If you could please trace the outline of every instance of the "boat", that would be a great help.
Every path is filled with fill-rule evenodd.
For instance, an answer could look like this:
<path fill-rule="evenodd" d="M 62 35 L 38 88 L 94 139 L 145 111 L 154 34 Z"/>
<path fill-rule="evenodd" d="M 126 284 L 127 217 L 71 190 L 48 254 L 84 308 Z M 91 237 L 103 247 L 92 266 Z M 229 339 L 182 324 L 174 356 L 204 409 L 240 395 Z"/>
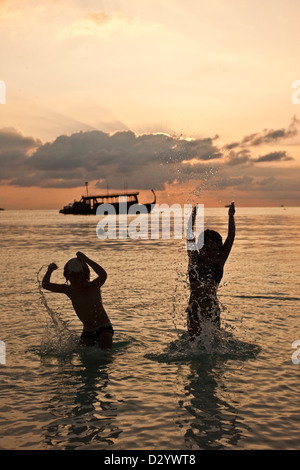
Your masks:
<path fill-rule="evenodd" d="M 96 215 L 97 208 L 103 204 L 109 204 L 113 206 L 116 214 L 120 214 L 120 203 L 127 203 L 127 211 L 132 205 L 136 204 L 135 211 L 137 213 L 140 205 L 141 212 L 145 206 L 149 214 L 156 203 L 156 197 L 155 193 L 153 189 L 151 190 L 153 194 L 154 198 L 153 203 L 139 204 L 138 199 L 139 192 L 128 192 L 109 194 L 88 195 L 88 188 L 86 197 L 83 195 L 79 201 L 75 201 L 63 207 L 58 213 L 67 214 L 92 215 Z M 87 182 L 86 185 L 87 188 Z"/>

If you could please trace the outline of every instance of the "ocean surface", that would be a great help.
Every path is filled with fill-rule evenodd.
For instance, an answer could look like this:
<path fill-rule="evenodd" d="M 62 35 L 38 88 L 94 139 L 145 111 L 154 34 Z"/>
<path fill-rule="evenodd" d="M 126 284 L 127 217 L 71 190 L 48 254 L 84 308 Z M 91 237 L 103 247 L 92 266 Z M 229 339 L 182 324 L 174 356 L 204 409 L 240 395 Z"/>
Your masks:
<path fill-rule="evenodd" d="M 225 269 L 218 295 L 221 305 L 222 330 L 220 343 L 207 348 L 192 348 L 187 338 L 185 311 L 188 302 L 187 259 L 184 239 L 146 239 L 100 240 L 96 233 L 98 217 L 63 215 L 55 211 L 0 211 L 1 243 L 1 275 L 0 359 L 0 448 L 8 450 L 50 449 L 73 450 L 114 450 L 300 449 L 300 365 L 295 341 L 300 341 L 300 207 L 254 208 L 236 208 L 236 239 Z M 49 263 L 54 262 L 61 268 L 53 273 L 53 282 L 64 282 L 62 267 L 79 250 L 102 265 L 109 276 L 102 290 L 103 302 L 115 329 L 113 351 L 101 352 L 98 347 L 80 348 L 77 343 L 82 327 L 66 296 L 41 290 L 39 283 Z M 217 229 L 225 239 L 227 228 L 227 208 L 205 209 L 205 228 Z"/>

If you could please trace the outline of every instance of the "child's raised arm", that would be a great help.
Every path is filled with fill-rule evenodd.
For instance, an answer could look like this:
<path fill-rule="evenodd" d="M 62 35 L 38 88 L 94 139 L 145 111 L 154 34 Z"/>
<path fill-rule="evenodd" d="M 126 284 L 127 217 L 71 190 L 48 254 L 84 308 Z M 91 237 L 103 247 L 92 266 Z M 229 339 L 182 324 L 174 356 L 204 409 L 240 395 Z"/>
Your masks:
<path fill-rule="evenodd" d="M 229 207 L 228 214 L 229 218 L 228 223 L 228 235 L 225 241 L 221 252 L 220 259 L 223 264 L 225 263 L 228 257 L 232 247 L 234 241 L 235 235 L 235 219 L 234 221 L 235 207 L 234 203 L 233 201 Z"/>
<path fill-rule="evenodd" d="M 68 289 L 68 286 L 64 284 L 59 284 L 51 283 L 50 280 L 51 275 L 54 270 L 58 269 L 57 265 L 55 263 L 51 263 L 48 267 L 48 269 L 42 280 L 42 286 L 43 288 L 53 292 L 62 293 L 66 293 Z"/>
<path fill-rule="evenodd" d="M 100 287 L 104 284 L 107 278 L 107 274 L 105 270 L 97 263 L 94 261 L 90 259 L 84 254 L 81 252 L 77 252 L 76 255 L 80 262 L 87 263 L 95 272 L 98 276 L 99 277 L 92 281 L 94 283 L 98 283 Z"/>
<path fill-rule="evenodd" d="M 198 259 L 198 253 L 194 231 L 195 222 L 197 211 L 197 206 L 198 205 L 194 206 L 190 217 L 188 223 L 187 231 L 186 235 L 187 247 L 187 252 L 190 266 L 194 266 L 197 263 Z"/>
<path fill-rule="evenodd" d="M 187 233 L 186 235 L 187 241 L 194 242 L 195 240 L 194 229 L 195 221 L 197 210 L 197 206 L 198 205 L 194 206 L 188 222 Z"/>

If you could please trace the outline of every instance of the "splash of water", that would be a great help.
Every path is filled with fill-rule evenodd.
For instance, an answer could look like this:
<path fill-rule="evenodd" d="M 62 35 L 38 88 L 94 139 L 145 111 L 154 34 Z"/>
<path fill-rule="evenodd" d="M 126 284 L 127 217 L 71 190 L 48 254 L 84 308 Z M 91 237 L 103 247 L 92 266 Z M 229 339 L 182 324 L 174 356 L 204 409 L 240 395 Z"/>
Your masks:
<path fill-rule="evenodd" d="M 210 342 L 208 348 L 204 345 L 200 343 L 192 343 L 192 346 L 187 332 L 182 333 L 180 337 L 166 346 L 163 351 L 152 352 L 145 355 L 146 358 L 161 363 L 192 363 L 196 362 L 199 365 L 203 361 L 207 366 L 209 360 L 217 359 L 222 361 L 231 360 L 237 360 L 242 361 L 256 359 L 257 355 L 261 352 L 261 348 L 256 344 L 250 343 L 236 338 L 229 332 L 222 328 L 220 328 L 218 339 L 211 343 Z"/>
<path fill-rule="evenodd" d="M 182 326 L 186 330 L 187 324 L 186 320 L 185 307 L 188 302 L 189 289 L 189 285 L 186 272 L 184 273 L 175 265 L 176 274 L 177 274 L 175 281 L 175 288 L 174 293 L 172 297 L 172 305 L 171 320 L 175 329 L 179 332 Z M 183 292 L 180 288 L 179 287 L 183 288 Z"/>
<path fill-rule="evenodd" d="M 68 328 L 68 322 L 62 319 L 60 314 L 49 307 L 44 293 L 42 289 L 42 284 L 40 278 L 40 274 L 45 265 L 44 265 L 38 270 L 37 275 L 38 288 L 41 303 L 44 307 L 47 315 L 46 330 L 43 338 L 42 338 L 40 350 L 41 355 L 45 355 L 50 353 L 54 353 L 57 355 L 62 355 L 73 352 L 78 345 L 78 336 Z"/>
<path fill-rule="evenodd" d="M 199 332 L 194 341 L 187 341 L 184 346 L 194 353 L 205 351 L 211 355 L 216 349 L 221 347 L 222 341 L 226 341 L 227 338 L 226 333 L 230 332 L 231 326 L 224 324 L 222 330 L 217 326 L 218 318 L 224 310 L 228 309 L 221 303 L 217 297 L 217 291 L 209 293 L 208 297 L 211 301 L 211 310 L 207 316 L 201 314 L 201 300 L 195 303 L 194 308 L 196 311 L 200 328 Z M 189 279 L 187 269 L 184 273 L 177 266 L 176 271 L 177 275 L 175 285 L 175 289 L 172 300 L 172 306 L 171 319 L 179 339 L 182 332 L 182 327 L 185 332 L 188 328 L 187 311 L 187 306 L 189 305 L 190 289 Z M 203 281 L 198 279 L 199 283 Z"/>

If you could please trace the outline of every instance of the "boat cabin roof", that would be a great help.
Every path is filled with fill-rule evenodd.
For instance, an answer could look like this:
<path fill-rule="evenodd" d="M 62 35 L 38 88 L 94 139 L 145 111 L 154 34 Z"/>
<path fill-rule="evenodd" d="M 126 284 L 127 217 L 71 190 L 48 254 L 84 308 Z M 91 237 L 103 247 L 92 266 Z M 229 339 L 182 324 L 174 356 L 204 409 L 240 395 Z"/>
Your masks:
<path fill-rule="evenodd" d="M 128 193 L 118 194 L 105 194 L 86 196 L 82 196 L 82 200 L 87 201 L 87 200 L 100 199 L 107 199 L 119 197 L 125 197 L 123 196 L 131 197 L 133 196 L 138 197 L 136 196 L 140 193 L 138 192 L 126 192 Z"/>

